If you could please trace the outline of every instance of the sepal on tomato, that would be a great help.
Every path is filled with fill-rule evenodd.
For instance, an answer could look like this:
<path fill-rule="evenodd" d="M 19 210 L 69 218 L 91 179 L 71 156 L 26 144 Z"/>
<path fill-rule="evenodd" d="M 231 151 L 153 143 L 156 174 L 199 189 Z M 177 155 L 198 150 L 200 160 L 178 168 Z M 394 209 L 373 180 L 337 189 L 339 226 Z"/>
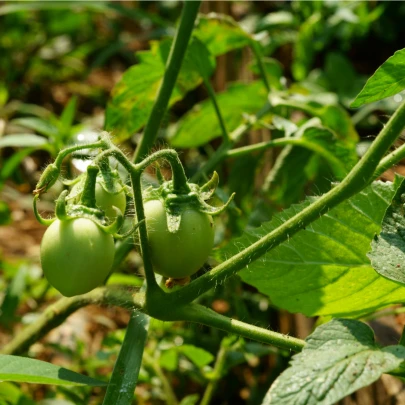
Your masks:
<path fill-rule="evenodd" d="M 219 207 L 213 207 L 205 202 L 212 197 L 219 182 L 218 174 L 215 171 L 212 178 L 201 187 L 194 183 L 188 183 L 190 192 L 181 194 L 175 192 L 172 180 L 163 182 L 159 188 L 154 188 L 150 187 L 145 190 L 143 197 L 145 202 L 153 200 L 161 200 L 166 210 L 167 226 L 170 233 L 175 233 L 179 230 L 181 223 L 181 217 L 184 207 L 193 207 L 196 211 L 213 216 L 218 215 L 226 209 L 233 199 L 235 194 L 232 194 L 226 203 Z"/>

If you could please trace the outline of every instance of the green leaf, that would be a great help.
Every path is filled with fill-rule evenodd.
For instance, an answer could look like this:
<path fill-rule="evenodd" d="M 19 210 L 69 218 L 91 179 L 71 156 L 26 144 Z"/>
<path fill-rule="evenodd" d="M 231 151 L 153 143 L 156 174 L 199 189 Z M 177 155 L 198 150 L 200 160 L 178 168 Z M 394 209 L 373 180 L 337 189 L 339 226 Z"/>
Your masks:
<path fill-rule="evenodd" d="M 394 303 L 402 302 L 405 298 L 405 288 L 378 275 L 371 266 L 366 254 L 370 249 L 370 244 L 375 234 L 380 231 L 383 218 L 397 190 L 402 183 L 402 179 L 396 178 L 394 183 L 376 182 L 351 198 L 332 209 L 310 225 L 261 258 L 252 263 L 239 273 L 243 280 L 271 298 L 272 303 L 291 312 L 300 312 L 309 316 L 322 315 L 348 315 L 352 316 L 384 307 Z M 311 198 L 274 216 L 272 220 L 261 227 L 248 231 L 241 237 L 235 240 L 220 251 L 220 258 L 228 258 L 270 232 L 310 204 Z"/>
<path fill-rule="evenodd" d="M 231 17 L 224 15 L 213 13 L 199 17 L 193 36 L 197 37 L 200 41 L 204 43 L 212 55 L 217 56 L 242 47 L 249 45 L 250 41 L 252 40 L 248 33 L 243 30 Z"/>
<path fill-rule="evenodd" d="M 197 394 L 193 394 L 187 396 L 181 400 L 180 405 L 196 405 L 199 400 L 200 396 Z"/>
<path fill-rule="evenodd" d="M 46 384 L 73 386 L 83 385 L 88 386 L 103 386 L 107 385 L 106 383 L 52 364 L 43 361 L 11 355 L 0 355 L 0 380 L 4 381 L 23 382 L 27 383 Z"/>
<path fill-rule="evenodd" d="M 19 118 L 12 120 L 13 124 L 19 125 L 32 130 L 40 134 L 48 137 L 54 139 L 58 137 L 59 133 L 59 129 L 48 121 L 40 118 L 34 117 L 27 117 L 25 118 Z M 34 146 L 32 145 L 26 145 L 29 146 Z"/>
<path fill-rule="evenodd" d="M 186 344 L 179 347 L 179 351 L 183 354 L 198 367 L 200 368 L 206 365 L 207 365 L 213 361 L 215 357 L 210 353 L 206 351 L 203 349 L 190 345 Z"/>
<path fill-rule="evenodd" d="M 178 121 L 174 134 L 171 136 L 170 141 L 174 147 L 183 148 L 197 147 L 206 143 L 222 134 L 211 100 L 207 100 L 195 106 Z M 233 84 L 225 91 L 217 95 L 218 104 L 229 131 L 232 131 L 244 121 L 243 113 L 251 114 L 255 113 L 263 106 L 266 101 L 266 91 L 261 81 L 256 81 L 248 84 L 238 83 Z"/>
<path fill-rule="evenodd" d="M 292 95 L 291 97 L 287 98 L 279 94 L 270 94 L 270 98 L 271 102 L 274 107 L 280 106 L 287 107 L 301 111 L 321 119 L 323 125 L 335 131 L 337 135 L 343 139 L 345 139 L 349 142 L 357 142 L 359 137 L 353 125 L 349 114 L 343 108 L 338 105 L 328 104 L 330 105 L 323 105 L 310 99 L 312 98 L 299 95 Z"/>
<path fill-rule="evenodd" d="M 177 348 L 170 348 L 170 349 L 163 351 L 159 359 L 160 366 L 170 371 L 174 371 L 177 369 L 178 365 L 178 355 Z"/>
<path fill-rule="evenodd" d="M 374 338 L 373 331 L 365 324 L 355 320 L 336 319 L 320 326 L 306 340 L 306 344 L 302 352 L 293 356 L 290 367 L 279 376 L 268 392 L 262 405 L 332 405 L 351 393 L 376 381 L 383 373 L 387 373 L 399 367 L 405 359 L 405 346 L 390 346 L 380 349 Z"/>
<path fill-rule="evenodd" d="M 283 69 L 281 63 L 275 59 L 266 57 L 262 57 L 262 61 L 264 68 L 265 73 L 272 88 L 274 89 L 281 90 L 283 87 L 281 83 L 281 79 L 283 75 Z M 250 67 L 251 69 L 256 75 L 260 75 L 260 71 L 256 59 Z"/>
<path fill-rule="evenodd" d="M 345 142 L 339 139 L 334 132 L 322 126 L 318 118 L 314 118 L 310 120 L 297 131 L 294 137 L 302 142 L 303 147 L 295 146 L 289 146 L 285 147 L 278 157 L 266 180 L 264 188 L 268 193 L 270 198 L 274 203 L 288 206 L 292 203 L 296 202 L 304 197 L 308 182 L 315 181 L 318 176 L 325 177 L 324 167 L 319 164 L 325 159 L 336 179 L 342 179 L 358 160 L 356 150 L 355 144 L 350 142 Z"/>
<path fill-rule="evenodd" d="M 111 131 L 116 141 L 120 142 L 127 139 L 142 128 L 145 124 L 155 101 L 158 90 L 161 84 L 172 41 L 168 39 L 161 42 L 151 41 L 151 50 L 138 52 L 139 64 L 129 68 L 114 88 L 112 92 L 112 97 L 107 107 L 106 114 L 106 130 Z M 178 78 L 169 102 L 169 107 L 183 97 L 186 93 L 199 85 L 202 80 L 196 65 L 196 60 L 202 47 L 192 40 L 186 52 Z"/>
<path fill-rule="evenodd" d="M 382 276 L 399 283 L 405 284 L 405 226 L 404 207 L 399 197 L 391 206 L 388 210 L 384 218 L 382 229 L 381 233 L 374 238 L 371 245 L 372 249 L 368 256 L 371 260 L 371 264 L 376 271 Z"/>
<path fill-rule="evenodd" d="M 0 225 L 4 225 L 9 223 L 11 220 L 11 212 L 9 207 L 7 203 L 5 202 L 0 200 Z M 1 187 L 1 182 L 0 185 Z"/>
<path fill-rule="evenodd" d="M 376 101 L 395 95 L 405 89 L 405 76 L 404 72 L 405 62 L 405 47 L 404 49 L 397 51 L 394 55 L 387 59 L 368 80 L 366 84 L 351 105 L 352 108 L 356 108 L 368 103 Z"/>
<path fill-rule="evenodd" d="M 117 404 L 128 404 L 132 403 L 135 389 L 137 383 L 142 362 L 144 348 L 148 333 L 149 327 L 149 316 L 138 311 L 133 311 L 125 333 L 125 337 L 115 364 L 114 369 L 109 381 L 106 394 L 103 401 L 103 405 Z"/>
<path fill-rule="evenodd" d="M 321 45 L 316 39 L 316 34 L 322 26 L 320 23 L 322 19 L 322 16 L 318 11 L 309 17 L 301 26 L 297 39 L 294 46 L 294 61 L 292 65 L 292 71 L 294 78 L 298 81 L 305 79 L 311 67 L 314 58 L 317 51 L 320 49 Z"/>
<path fill-rule="evenodd" d="M 71 98 L 61 114 L 60 119 L 61 128 L 63 131 L 68 133 L 73 124 L 77 106 L 77 96 L 76 98 L 75 96 Z"/>
<path fill-rule="evenodd" d="M 209 78 L 213 73 L 215 69 L 216 63 L 215 59 L 204 44 L 198 38 L 194 38 L 192 43 L 193 49 L 192 47 L 192 52 L 189 52 L 189 61 L 195 65 L 195 69 L 200 73 L 203 78 Z"/>
<path fill-rule="evenodd" d="M 37 147 L 42 146 L 48 143 L 48 140 L 44 137 L 32 134 L 14 134 L 8 135 L 0 138 L 0 148 L 9 147 Z"/>

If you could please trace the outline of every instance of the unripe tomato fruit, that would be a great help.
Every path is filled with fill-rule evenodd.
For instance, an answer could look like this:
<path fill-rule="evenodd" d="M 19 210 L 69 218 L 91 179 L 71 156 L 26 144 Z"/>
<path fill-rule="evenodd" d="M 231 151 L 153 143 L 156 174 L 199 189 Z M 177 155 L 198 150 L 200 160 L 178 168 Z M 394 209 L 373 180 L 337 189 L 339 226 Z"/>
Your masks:
<path fill-rule="evenodd" d="M 126 196 L 124 191 L 122 190 L 118 193 L 114 194 L 109 192 L 105 190 L 101 184 L 97 181 L 95 191 L 96 202 L 96 206 L 104 211 L 106 216 L 112 221 L 116 218 L 116 213 L 112 206 L 118 207 L 124 216 L 126 206 Z"/>
<path fill-rule="evenodd" d="M 65 296 L 69 297 L 86 293 L 100 285 L 107 277 L 112 267 L 114 256 L 114 243 L 113 236 L 106 233 L 90 219 L 84 218 L 76 218 L 63 221 L 55 220 L 46 231 L 41 242 L 40 254 L 43 271 L 50 284 Z"/>
<path fill-rule="evenodd" d="M 198 271 L 202 266 L 208 257 L 212 249 L 214 241 L 214 230 L 212 218 L 209 215 L 202 213 L 191 207 L 186 207 L 183 211 L 181 217 L 180 227 L 178 231 L 174 233 L 169 232 L 167 225 L 166 213 L 163 204 L 160 200 L 150 200 L 144 204 L 146 224 L 147 228 L 151 260 L 154 267 L 155 272 L 164 276 L 176 279 L 188 277 Z"/>

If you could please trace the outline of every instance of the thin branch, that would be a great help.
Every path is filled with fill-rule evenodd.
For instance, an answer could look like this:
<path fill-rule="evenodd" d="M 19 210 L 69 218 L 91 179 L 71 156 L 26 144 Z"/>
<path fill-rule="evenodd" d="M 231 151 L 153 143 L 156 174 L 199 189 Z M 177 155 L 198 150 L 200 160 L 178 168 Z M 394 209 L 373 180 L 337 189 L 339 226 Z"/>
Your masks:
<path fill-rule="evenodd" d="M 238 335 L 283 349 L 291 350 L 296 352 L 301 351 L 305 344 L 305 341 L 252 325 L 221 315 L 201 305 L 191 304 L 179 309 L 178 314 L 181 319 L 202 324 L 220 329 L 230 333 Z"/>
<path fill-rule="evenodd" d="M 226 128 L 226 125 L 222 115 L 217 101 L 216 94 L 213 88 L 209 79 L 204 76 L 203 75 L 204 84 L 208 92 L 212 102 L 220 127 L 221 127 L 222 135 L 224 142 L 229 143 L 230 139 L 228 132 Z"/>
<path fill-rule="evenodd" d="M 145 128 L 143 136 L 135 152 L 134 158 L 134 162 L 138 162 L 146 156 L 153 145 L 165 113 L 180 70 L 191 35 L 200 5 L 201 1 L 198 0 L 194 1 L 184 1 L 180 23 L 175 37 L 173 41 L 167 62 L 163 80 L 158 92 L 157 97 Z"/>
<path fill-rule="evenodd" d="M 86 294 L 67 298 L 62 298 L 46 308 L 36 321 L 26 327 L 19 333 L 7 344 L 0 350 L 1 354 L 17 354 L 25 352 L 30 346 L 48 333 L 49 331 L 63 323 L 66 318 L 78 309 L 91 304 L 106 305 L 113 305 L 125 307 L 141 308 L 141 302 L 134 299 L 131 292 L 119 289 L 116 287 L 102 287 L 94 290 Z"/>
<path fill-rule="evenodd" d="M 326 149 L 316 143 L 300 138 L 288 137 L 290 138 L 281 138 L 269 141 L 232 149 L 226 152 L 225 157 L 230 158 L 239 157 L 254 152 L 265 150 L 269 148 L 291 145 L 302 147 L 310 150 L 318 154 L 327 160 L 333 170 L 334 170 L 337 177 L 342 177 L 346 172 L 345 168 L 339 159 Z"/>

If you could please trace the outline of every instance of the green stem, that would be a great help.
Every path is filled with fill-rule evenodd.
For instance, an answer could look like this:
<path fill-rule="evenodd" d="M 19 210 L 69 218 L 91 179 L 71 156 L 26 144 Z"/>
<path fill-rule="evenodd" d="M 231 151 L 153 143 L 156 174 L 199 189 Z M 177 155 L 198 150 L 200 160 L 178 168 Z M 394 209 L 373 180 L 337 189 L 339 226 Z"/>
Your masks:
<path fill-rule="evenodd" d="M 7 344 L 0 351 L 3 354 L 15 354 L 24 353 L 30 346 L 48 333 L 49 331 L 58 326 L 71 314 L 82 307 L 92 304 L 101 305 L 115 305 L 124 307 L 141 308 L 141 300 L 135 300 L 130 291 L 121 290 L 114 287 L 98 288 L 86 294 L 68 298 L 64 297 L 47 307 L 36 321 L 27 326 L 20 332 Z"/>
<path fill-rule="evenodd" d="M 252 39 L 251 39 L 250 43 L 253 51 L 255 55 L 257 63 L 260 73 L 261 76 L 265 86 L 268 93 L 270 93 L 271 89 L 265 70 L 264 64 L 263 63 L 261 50 L 259 45 L 256 40 Z"/>
<path fill-rule="evenodd" d="M 134 311 L 128 324 L 126 334 L 111 376 L 105 397 L 103 403 L 105 405 L 115 404 L 116 405 L 129 405 L 133 403 L 134 396 L 134 392 L 138 379 L 139 372 L 141 367 L 144 348 L 147 337 L 149 325 L 149 317 L 141 312 Z"/>
<path fill-rule="evenodd" d="M 134 162 L 138 162 L 146 156 L 153 145 L 166 110 L 173 90 L 182 64 L 191 35 L 200 5 L 201 0 L 195 1 L 185 1 L 183 7 L 180 23 L 169 54 L 162 83 L 158 91 L 157 98 L 145 127 L 143 136 L 136 150 L 134 157 Z"/>
<path fill-rule="evenodd" d="M 169 382 L 160 366 L 158 359 L 152 358 L 149 354 L 145 352 L 144 355 L 145 362 L 149 365 L 158 378 L 159 378 L 166 396 L 166 405 L 178 405 L 178 401 L 176 396 L 171 386 L 170 382 Z"/>
<path fill-rule="evenodd" d="M 191 304 L 178 309 L 178 314 L 182 320 L 199 323 L 220 329 L 230 333 L 238 335 L 283 349 L 291 350 L 296 352 L 301 351 L 305 344 L 305 341 L 252 325 L 221 315 L 203 306 L 195 304 Z"/>
<path fill-rule="evenodd" d="M 222 344 L 218 352 L 216 360 L 214 367 L 213 376 L 209 382 L 206 388 L 202 399 L 200 405 L 209 405 L 210 403 L 218 383 L 218 382 L 222 376 L 225 367 L 226 361 L 227 348 Z"/>
<path fill-rule="evenodd" d="M 381 161 L 377 167 L 374 173 L 373 178 L 376 179 L 382 175 L 385 171 L 389 169 L 393 166 L 401 161 L 401 160 L 405 159 L 405 143 L 398 148 L 389 154 L 383 159 Z"/>
<path fill-rule="evenodd" d="M 203 78 L 204 84 L 208 92 L 212 102 L 220 127 L 221 127 L 222 135 L 224 142 L 229 142 L 230 140 L 228 132 L 226 128 L 225 122 L 222 116 L 217 100 L 215 92 L 211 84 L 210 80 L 203 75 Z"/>
<path fill-rule="evenodd" d="M 76 145 L 71 147 L 69 147 L 60 151 L 54 163 L 59 167 L 61 166 L 62 162 L 66 156 L 76 151 L 86 149 L 93 149 L 100 148 L 105 149 L 109 147 L 105 140 L 101 140 L 96 142 L 87 144 L 80 145 Z"/>
<path fill-rule="evenodd" d="M 269 148 L 291 145 L 302 147 L 313 151 L 326 159 L 338 177 L 342 177 L 346 172 L 345 168 L 341 161 L 330 152 L 320 145 L 301 138 L 280 138 L 266 142 L 262 142 L 230 150 L 226 153 L 225 157 L 233 158 L 243 156 L 250 153 L 265 150 Z"/>
<path fill-rule="evenodd" d="M 397 110 L 363 157 L 339 185 L 335 187 L 277 228 L 248 247 L 181 289 L 170 294 L 172 299 L 178 304 L 190 302 L 236 273 L 252 262 L 256 260 L 290 238 L 300 230 L 307 226 L 329 210 L 360 191 L 369 184 L 381 159 L 392 144 L 400 134 L 405 125 L 405 101 Z"/>
<path fill-rule="evenodd" d="M 152 164 L 156 161 L 160 159 L 164 159 L 169 161 L 172 170 L 173 192 L 179 194 L 187 194 L 190 190 L 185 173 L 184 168 L 180 161 L 180 160 L 176 151 L 171 149 L 164 149 L 154 153 L 150 155 L 139 163 L 135 165 L 135 170 L 140 173 L 145 170 L 148 166 Z"/>
<path fill-rule="evenodd" d="M 222 143 L 220 146 L 209 159 L 197 172 L 191 179 L 192 182 L 197 182 L 198 179 L 206 175 L 215 169 L 214 168 L 223 160 L 234 145 L 234 144 L 238 142 L 245 133 L 249 131 L 256 122 L 271 111 L 271 107 L 270 104 L 266 104 L 255 116 L 255 117 L 245 122 L 239 126 L 229 135 L 230 141 L 226 143 Z"/>

